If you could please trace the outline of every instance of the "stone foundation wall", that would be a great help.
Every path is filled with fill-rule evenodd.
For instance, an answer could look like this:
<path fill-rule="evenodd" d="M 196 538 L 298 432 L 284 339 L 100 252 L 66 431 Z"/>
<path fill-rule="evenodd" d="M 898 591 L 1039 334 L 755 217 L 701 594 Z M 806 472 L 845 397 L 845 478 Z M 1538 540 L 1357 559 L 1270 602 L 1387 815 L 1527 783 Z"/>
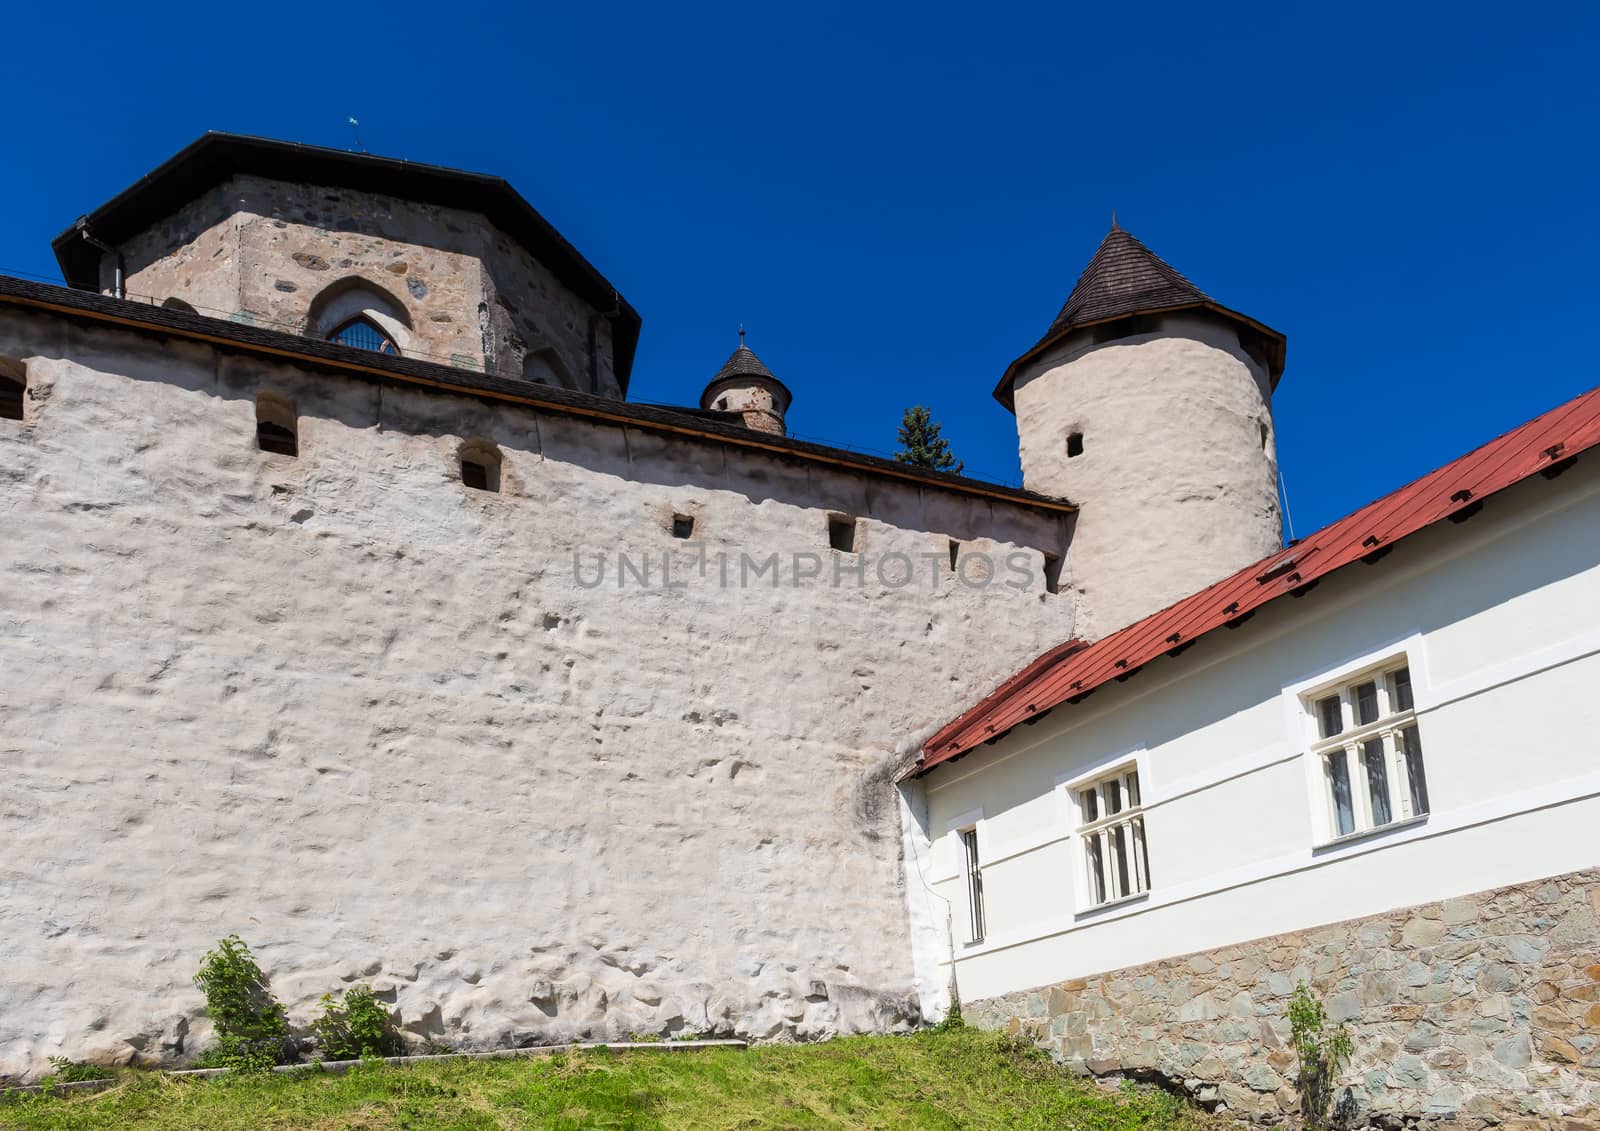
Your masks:
<path fill-rule="evenodd" d="M 1340 1082 L 1358 1111 L 1356 1125 L 1399 1126 L 1402 1120 L 1452 1120 L 1458 1126 L 1600 1128 L 1600 869 L 1567 875 L 1005 995 L 968 1005 L 969 1019 L 984 1026 L 1038 1032 L 1040 1043 L 1090 1073 L 1163 1076 L 1206 1104 L 1274 1126 L 1298 1108 L 1287 1005 L 1296 984 L 1303 979 L 1321 996 L 1331 1020 L 1349 1024 L 1356 1051 Z"/>

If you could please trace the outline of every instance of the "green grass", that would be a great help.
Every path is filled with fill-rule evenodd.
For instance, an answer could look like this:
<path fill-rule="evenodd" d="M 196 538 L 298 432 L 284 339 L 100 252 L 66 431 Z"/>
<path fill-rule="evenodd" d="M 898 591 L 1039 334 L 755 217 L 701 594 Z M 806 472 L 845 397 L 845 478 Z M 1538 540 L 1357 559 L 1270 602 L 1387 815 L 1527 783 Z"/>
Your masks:
<path fill-rule="evenodd" d="M 338 1076 L 315 1073 L 182 1081 L 156 1073 L 124 1071 L 110 1090 L 94 1094 L 16 1097 L 0 1102 L 0 1127 L 38 1129 L 151 1128 L 174 1129 L 448 1129 L 551 1128 L 680 1129 L 857 1128 L 914 1129 L 966 1128 L 1195 1131 L 1216 1125 L 1208 1117 L 1163 1094 L 1110 1093 L 997 1036 L 968 1029 L 897 1037 L 853 1038 L 812 1045 L 698 1050 L 680 1053 L 587 1051 L 543 1058 L 440 1062 L 404 1067 L 371 1066 Z"/>

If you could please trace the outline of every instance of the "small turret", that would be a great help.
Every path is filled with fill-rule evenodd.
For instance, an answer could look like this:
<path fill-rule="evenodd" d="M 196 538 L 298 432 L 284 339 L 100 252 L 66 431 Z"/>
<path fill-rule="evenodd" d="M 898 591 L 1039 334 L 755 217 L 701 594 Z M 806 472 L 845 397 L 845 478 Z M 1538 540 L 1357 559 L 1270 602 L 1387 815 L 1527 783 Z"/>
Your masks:
<path fill-rule="evenodd" d="M 701 396 L 700 405 L 704 410 L 741 413 L 747 428 L 777 435 L 785 435 L 785 415 L 793 396 L 744 343 L 745 332 L 741 326 L 739 346 L 707 385 Z"/>
<path fill-rule="evenodd" d="M 1284 366 L 1284 336 L 1215 302 L 1114 221 L 1046 335 L 1008 368 L 994 395 L 1016 414 L 1024 486 L 1079 504 L 1070 557 L 1072 582 L 1079 595 L 1080 623 L 1094 636 L 1102 636 L 1200 589 L 1277 550 L 1281 543 L 1271 396 Z"/>

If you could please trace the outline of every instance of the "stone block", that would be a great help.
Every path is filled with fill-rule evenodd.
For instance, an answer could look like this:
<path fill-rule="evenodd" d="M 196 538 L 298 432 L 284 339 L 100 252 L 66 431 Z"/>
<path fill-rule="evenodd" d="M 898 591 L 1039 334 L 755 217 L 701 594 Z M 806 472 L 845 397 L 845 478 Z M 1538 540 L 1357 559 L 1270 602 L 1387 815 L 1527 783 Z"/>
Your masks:
<path fill-rule="evenodd" d="M 1481 990 L 1487 993 L 1500 993 L 1515 990 L 1521 985 L 1522 979 L 1516 970 L 1502 962 L 1488 962 L 1479 976 L 1479 985 Z"/>
<path fill-rule="evenodd" d="M 1328 1020 L 1334 1023 L 1352 1022 L 1358 1020 L 1361 1014 L 1361 1002 L 1357 991 L 1347 991 L 1331 995 L 1326 999 L 1325 1006 Z"/>
<path fill-rule="evenodd" d="M 1200 1022 L 1217 1020 L 1221 1015 L 1221 1010 L 1211 993 L 1203 993 L 1186 1002 L 1178 1011 L 1178 1021 L 1183 1022 Z"/>
<path fill-rule="evenodd" d="M 1474 922 L 1480 917 L 1478 902 L 1470 897 L 1444 900 L 1442 907 L 1441 919 L 1448 926 L 1452 926 Z"/>
<path fill-rule="evenodd" d="M 1402 945 L 1413 948 L 1431 947 L 1444 939 L 1445 925 L 1441 920 L 1428 918 L 1414 917 L 1406 923 L 1402 931 L 1401 938 Z"/>
<path fill-rule="evenodd" d="M 1493 1045 L 1490 1053 L 1496 1061 L 1507 1068 L 1521 1068 L 1531 1064 L 1533 1053 L 1533 1044 L 1529 1034 L 1523 1033 Z"/>
<path fill-rule="evenodd" d="M 1530 965 L 1539 963 L 1551 946 L 1550 939 L 1535 935 L 1512 935 L 1501 940 L 1510 961 Z"/>
<path fill-rule="evenodd" d="M 1540 1041 L 1538 1047 L 1539 1054 L 1546 1059 L 1564 1065 L 1578 1065 L 1583 1059 L 1582 1054 L 1573 1044 L 1559 1036 L 1551 1034 L 1543 1037 Z"/>
<path fill-rule="evenodd" d="M 1423 1105 L 1423 1112 L 1427 1114 L 1445 1114 L 1457 1112 L 1466 1100 L 1465 1088 L 1457 1084 L 1450 1084 L 1431 1092 L 1427 1097 Z"/>
<path fill-rule="evenodd" d="M 1406 1035 L 1403 1041 L 1403 1047 L 1415 1053 L 1440 1047 L 1442 1040 L 1439 1028 L 1428 1021 L 1418 1021 Z"/>
<path fill-rule="evenodd" d="M 1401 1054 L 1395 1057 L 1391 1071 L 1395 1086 L 1403 1088 L 1425 1088 L 1431 1079 L 1431 1074 L 1423 1061 L 1415 1055 Z"/>
<path fill-rule="evenodd" d="M 1244 1082 L 1253 1090 L 1257 1092 L 1274 1092 L 1279 1088 L 1283 1086 L 1284 1082 L 1275 1071 L 1265 1064 L 1256 1064 L 1247 1069 L 1243 1075 Z"/>

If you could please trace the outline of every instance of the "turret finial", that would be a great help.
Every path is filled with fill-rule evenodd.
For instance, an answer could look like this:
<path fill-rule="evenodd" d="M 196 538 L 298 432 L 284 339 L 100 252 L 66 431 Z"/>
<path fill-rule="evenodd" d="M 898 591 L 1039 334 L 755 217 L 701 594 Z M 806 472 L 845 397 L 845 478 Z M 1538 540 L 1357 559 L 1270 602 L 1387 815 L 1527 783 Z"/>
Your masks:
<path fill-rule="evenodd" d="M 742 321 L 739 326 L 739 346 L 744 349 L 746 332 Z"/>
<path fill-rule="evenodd" d="M 1114 208 L 1111 213 L 1111 230 L 1118 230 L 1120 227 L 1115 210 Z"/>

